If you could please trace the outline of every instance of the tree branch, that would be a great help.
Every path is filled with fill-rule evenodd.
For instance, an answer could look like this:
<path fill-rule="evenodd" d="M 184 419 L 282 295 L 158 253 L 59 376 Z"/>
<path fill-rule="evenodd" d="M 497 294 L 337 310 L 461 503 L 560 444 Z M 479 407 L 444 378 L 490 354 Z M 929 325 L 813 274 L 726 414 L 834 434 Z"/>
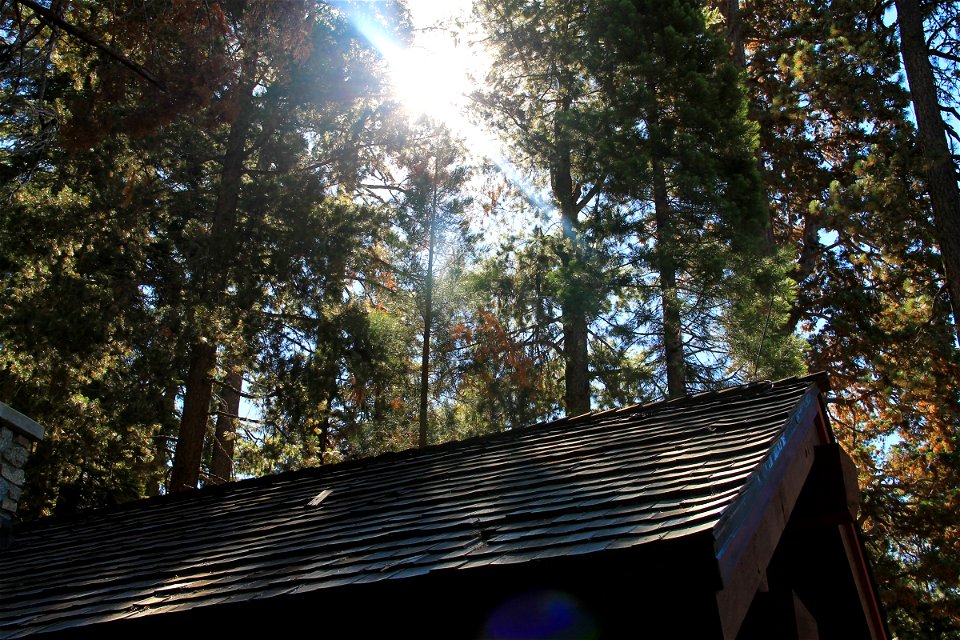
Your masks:
<path fill-rule="evenodd" d="M 936 49 L 928 49 L 928 54 L 932 56 L 960 63 L 960 56 L 944 51 Z"/>
<path fill-rule="evenodd" d="M 98 50 L 122 64 L 151 83 L 161 91 L 166 92 L 166 87 L 156 76 L 118 51 L 90 35 L 81 29 L 70 24 L 49 9 L 32 0 L 14 0 L 18 3 L 31 9 L 40 20 L 51 26 L 57 26 L 67 33 Z"/>
<path fill-rule="evenodd" d="M 603 177 L 595 183 L 588 193 L 578 202 L 575 205 L 575 209 L 576 213 L 580 213 L 585 206 L 598 194 L 603 187 L 607 177 Z"/>

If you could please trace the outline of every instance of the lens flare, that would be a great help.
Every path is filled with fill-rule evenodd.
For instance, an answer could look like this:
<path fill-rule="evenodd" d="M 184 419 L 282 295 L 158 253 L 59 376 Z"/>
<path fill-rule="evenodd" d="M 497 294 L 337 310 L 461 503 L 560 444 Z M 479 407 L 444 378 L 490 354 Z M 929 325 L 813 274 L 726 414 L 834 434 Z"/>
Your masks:
<path fill-rule="evenodd" d="M 489 617 L 483 633 L 483 640 L 554 640 L 569 639 L 588 640 L 599 637 L 599 631 L 592 616 L 576 598 L 565 592 L 550 590 L 538 590 L 519 595 L 500 605 Z"/>

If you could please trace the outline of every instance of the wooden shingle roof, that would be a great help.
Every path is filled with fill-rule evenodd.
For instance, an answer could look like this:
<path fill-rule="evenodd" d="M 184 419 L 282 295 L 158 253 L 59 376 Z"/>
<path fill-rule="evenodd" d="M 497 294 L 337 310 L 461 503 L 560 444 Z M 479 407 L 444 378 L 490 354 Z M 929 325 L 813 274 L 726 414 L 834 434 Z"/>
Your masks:
<path fill-rule="evenodd" d="M 776 466 L 790 433 L 819 409 L 817 381 L 813 377 L 758 383 L 682 399 L 584 415 L 452 444 L 214 487 L 186 494 L 144 500 L 69 518 L 53 518 L 20 525 L 12 547 L 0 552 L 0 637 L 15 637 L 227 603 L 277 598 L 365 582 L 397 581 L 416 576 L 633 548 L 694 535 L 713 535 L 719 560 L 733 546 L 742 514 Z"/>

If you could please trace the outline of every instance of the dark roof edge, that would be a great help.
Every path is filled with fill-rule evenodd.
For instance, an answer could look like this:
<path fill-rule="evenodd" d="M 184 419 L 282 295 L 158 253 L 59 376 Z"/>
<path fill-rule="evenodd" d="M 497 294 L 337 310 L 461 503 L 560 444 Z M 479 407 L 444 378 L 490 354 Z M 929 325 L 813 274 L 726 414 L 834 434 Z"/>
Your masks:
<path fill-rule="evenodd" d="M 4 403 L 0 401 L 0 423 L 4 424 L 15 432 L 28 438 L 35 442 L 43 439 L 44 433 L 44 427 L 35 421 Z"/>
<path fill-rule="evenodd" d="M 809 387 L 793 408 L 784 425 L 782 434 L 774 440 L 763 459 L 750 474 L 739 494 L 725 511 L 713 529 L 715 537 L 718 561 L 722 575 L 727 574 L 725 570 L 735 566 L 742 550 L 737 546 L 754 534 L 743 530 L 745 526 L 758 525 L 761 514 L 765 512 L 776 488 L 784 480 L 785 466 L 796 456 L 809 431 L 816 428 L 815 421 L 821 406 L 822 387 L 817 379 L 811 379 Z"/>
<path fill-rule="evenodd" d="M 784 530 L 812 466 L 817 442 L 823 439 L 823 432 L 817 429 L 821 392 L 817 383 L 811 380 L 803 394 L 789 412 L 778 436 L 774 438 L 761 462 L 756 465 L 737 496 L 714 527 L 716 566 L 723 588 L 716 594 L 724 637 L 732 638 L 737 635 L 747 615 L 756 592 L 761 586 Z"/>
<path fill-rule="evenodd" d="M 668 405 L 697 404 L 721 397 L 747 396 L 768 390 L 774 386 L 808 381 L 822 387 L 820 379 L 826 380 L 826 374 L 821 372 L 803 376 L 794 376 L 775 381 L 756 381 L 740 385 L 689 395 L 681 398 L 629 405 L 622 408 L 594 411 L 576 416 L 568 416 L 450 442 L 386 453 L 371 457 L 349 460 L 335 464 L 294 470 L 173 493 L 134 500 L 118 504 L 92 508 L 78 513 L 45 517 L 17 524 L 18 529 L 27 530 L 140 508 L 148 505 L 168 503 L 219 496 L 235 490 L 288 481 L 298 477 L 321 477 L 327 474 L 381 463 L 387 461 L 398 461 L 471 447 L 479 443 L 508 441 L 535 430 L 561 428 L 574 423 L 588 423 L 596 416 L 614 413 L 630 413 L 658 408 Z"/>

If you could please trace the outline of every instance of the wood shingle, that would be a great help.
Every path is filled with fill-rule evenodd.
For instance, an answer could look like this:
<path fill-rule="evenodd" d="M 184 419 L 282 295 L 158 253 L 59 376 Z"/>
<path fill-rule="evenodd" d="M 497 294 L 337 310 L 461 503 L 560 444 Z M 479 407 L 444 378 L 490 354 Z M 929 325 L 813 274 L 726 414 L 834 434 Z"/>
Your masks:
<path fill-rule="evenodd" d="M 239 602 L 260 608 L 302 606 L 316 595 L 329 604 L 345 593 L 402 599 L 411 590 L 434 589 L 440 598 L 453 584 L 499 584 L 544 569 L 538 580 L 566 568 L 633 562 L 665 574 L 673 566 L 696 564 L 698 591 L 719 608 L 712 614 L 720 637 L 735 637 L 750 613 L 759 587 L 739 575 L 756 554 L 762 572 L 770 564 L 813 467 L 816 447 L 836 447 L 827 425 L 816 377 L 747 385 L 688 398 L 584 415 L 445 445 L 207 488 L 191 493 L 150 499 L 66 518 L 51 518 L 17 526 L 13 546 L 0 553 L 0 639 L 55 632 L 102 632 L 118 621 L 170 622 L 225 611 L 242 612 Z M 780 530 L 766 547 L 755 539 L 764 526 Z M 867 638 L 883 620 L 860 624 Z M 471 614 L 472 625 L 481 625 L 488 611 Z M 672 565 L 668 556 L 679 548 L 685 556 Z"/>

